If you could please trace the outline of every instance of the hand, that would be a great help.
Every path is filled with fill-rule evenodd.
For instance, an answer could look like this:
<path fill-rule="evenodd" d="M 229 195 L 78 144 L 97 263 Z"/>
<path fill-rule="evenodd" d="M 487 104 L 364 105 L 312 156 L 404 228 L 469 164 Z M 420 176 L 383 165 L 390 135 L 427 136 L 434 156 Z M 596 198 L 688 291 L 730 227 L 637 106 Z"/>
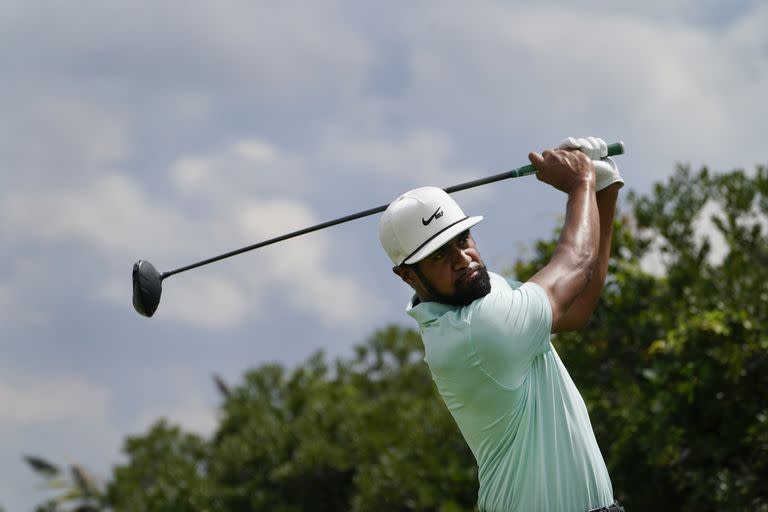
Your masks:
<path fill-rule="evenodd" d="M 538 180 L 549 184 L 559 190 L 569 194 L 583 184 L 591 183 L 592 191 L 595 186 L 595 174 L 593 170 L 593 164 L 586 155 L 580 152 L 556 149 L 554 150 L 545 150 L 540 154 L 533 152 L 529 154 L 529 158 L 537 171 L 536 175 Z"/>
<path fill-rule="evenodd" d="M 607 156 L 607 145 L 604 140 L 595 137 L 579 138 L 568 137 L 559 145 L 559 149 L 574 150 L 578 150 L 586 154 L 593 162 L 596 175 L 596 190 L 599 191 L 615 183 L 619 184 L 619 188 L 623 187 L 624 181 L 620 174 L 617 166 L 613 159 Z"/>

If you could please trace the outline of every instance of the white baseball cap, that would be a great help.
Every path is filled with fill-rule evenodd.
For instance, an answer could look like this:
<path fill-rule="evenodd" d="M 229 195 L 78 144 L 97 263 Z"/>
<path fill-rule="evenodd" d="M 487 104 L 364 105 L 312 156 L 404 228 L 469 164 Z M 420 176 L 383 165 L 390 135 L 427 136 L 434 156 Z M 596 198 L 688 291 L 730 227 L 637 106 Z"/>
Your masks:
<path fill-rule="evenodd" d="M 482 216 L 468 217 L 450 195 L 440 188 L 434 187 L 421 187 L 406 192 L 390 203 L 380 219 L 379 228 L 380 243 L 395 265 L 415 263 L 425 258 L 459 234 L 483 220 Z"/>

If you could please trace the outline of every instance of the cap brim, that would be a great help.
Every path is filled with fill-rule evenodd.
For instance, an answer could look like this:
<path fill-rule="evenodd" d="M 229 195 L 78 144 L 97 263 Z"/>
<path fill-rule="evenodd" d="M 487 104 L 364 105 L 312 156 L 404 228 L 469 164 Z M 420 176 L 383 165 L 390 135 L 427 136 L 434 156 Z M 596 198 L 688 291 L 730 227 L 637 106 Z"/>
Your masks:
<path fill-rule="evenodd" d="M 446 228 L 431 239 L 421 247 L 413 254 L 404 260 L 402 264 L 410 264 L 417 263 L 431 254 L 455 237 L 473 226 L 482 220 L 482 216 L 466 217 L 461 221 Z"/>

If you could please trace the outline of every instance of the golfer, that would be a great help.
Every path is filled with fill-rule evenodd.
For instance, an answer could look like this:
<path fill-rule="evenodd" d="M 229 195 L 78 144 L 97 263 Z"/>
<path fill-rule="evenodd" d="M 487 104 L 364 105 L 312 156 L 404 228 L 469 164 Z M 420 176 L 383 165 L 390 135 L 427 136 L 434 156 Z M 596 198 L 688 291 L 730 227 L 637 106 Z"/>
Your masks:
<path fill-rule="evenodd" d="M 482 216 L 467 217 L 455 201 L 440 188 L 424 187 L 408 191 L 390 204 L 380 219 L 379 234 L 382 245 L 394 264 L 393 271 L 415 291 L 406 311 L 419 323 L 427 363 L 438 390 L 479 465 L 478 509 L 482 512 L 549 512 L 624 511 L 614 500 L 611 482 L 582 398 L 551 343 L 550 334 L 579 329 L 588 322 L 604 286 L 609 259 L 616 202 L 623 181 L 613 160 L 607 157 L 607 143 L 597 138 L 568 138 L 556 149 L 528 155 L 539 179 L 568 195 L 564 225 L 551 261 L 524 284 L 488 272 L 469 229 L 482 220 Z"/>

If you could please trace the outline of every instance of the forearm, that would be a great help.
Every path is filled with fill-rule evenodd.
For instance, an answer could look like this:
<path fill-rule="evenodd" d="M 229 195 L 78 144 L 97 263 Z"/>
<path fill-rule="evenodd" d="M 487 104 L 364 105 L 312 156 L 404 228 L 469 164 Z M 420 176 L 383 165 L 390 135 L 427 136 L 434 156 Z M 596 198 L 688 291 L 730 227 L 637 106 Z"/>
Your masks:
<path fill-rule="evenodd" d="M 599 214 L 599 247 L 593 271 L 592 278 L 583 290 L 569 307 L 558 327 L 559 331 L 575 330 L 584 327 L 589 321 L 604 288 L 610 258 L 613 230 L 613 224 L 618 196 L 619 185 L 612 185 L 596 193 L 596 201 Z"/>
<path fill-rule="evenodd" d="M 592 279 L 599 252 L 599 226 L 594 181 L 569 194 L 565 222 L 557 246 L 549 263 L 530 279 L 544 288 L 550 298 L 553 311 L 553 331 L 563 330 L 561 326 L 565 313 L 571 308 L 573 301 L 581 295 Z"/>

